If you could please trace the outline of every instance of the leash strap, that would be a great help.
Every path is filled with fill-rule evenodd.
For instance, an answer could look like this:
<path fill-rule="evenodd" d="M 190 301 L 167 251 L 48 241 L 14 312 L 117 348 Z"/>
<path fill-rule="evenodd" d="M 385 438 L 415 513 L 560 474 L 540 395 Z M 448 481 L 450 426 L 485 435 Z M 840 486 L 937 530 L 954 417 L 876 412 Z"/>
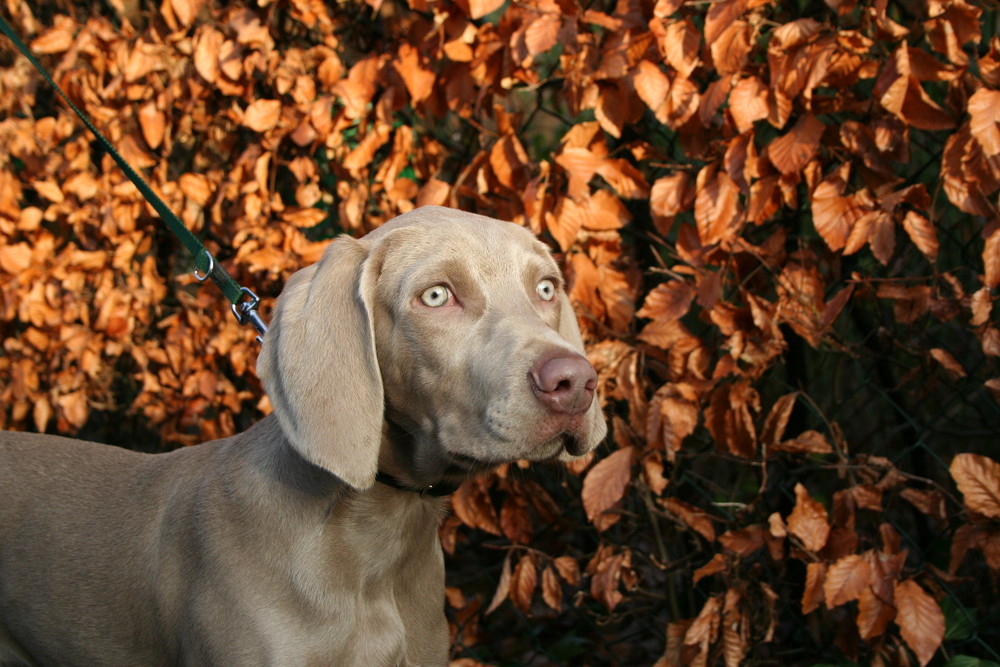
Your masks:
<path fill-rule="evenodd" d="M 200 283 L 210 278 L 219 288 L 232 305 L 232 310 L 240 325 L 251 323 L 261 336 L 267 332 L 267 326 L 256 310 L 260 300 L 250 289 L 241 286 L 215 259 L 208 250 L 143 179 L 115 149 L 111 143 L 101 134 L 88 118 L 68 97 L 33 55 L 0 14 L 0 29 L 10 40 L 77 115 L 171 230 L 195 257 L 195 277 Z"/>

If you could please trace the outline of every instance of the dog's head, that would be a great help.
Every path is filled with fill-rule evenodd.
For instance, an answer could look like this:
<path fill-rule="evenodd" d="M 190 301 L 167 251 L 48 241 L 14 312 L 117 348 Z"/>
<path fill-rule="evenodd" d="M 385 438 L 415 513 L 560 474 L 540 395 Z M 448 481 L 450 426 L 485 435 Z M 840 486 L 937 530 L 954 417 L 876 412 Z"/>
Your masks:
<path fill-rule="evenodd" d="M 595 447 L 606 435 L 606 426 L 595 391 L 596 373 L 584 357 L 580 333 L 557 267 L 547 248 L 525 229 L 514 224 L 440 207 L 423 207 L 396 218 L 359 240 L 343 237 L 334 241 L 319 262 L 294 274 L 280 298 L 257 367 L 287 438 L 307 460 L 329 471 L 357 489 L 371 487 L 381 462 L 405 467 L 407 480 L 417 485 L 466 476 L 518 459 L 541 460 L 582 455 Z"/>

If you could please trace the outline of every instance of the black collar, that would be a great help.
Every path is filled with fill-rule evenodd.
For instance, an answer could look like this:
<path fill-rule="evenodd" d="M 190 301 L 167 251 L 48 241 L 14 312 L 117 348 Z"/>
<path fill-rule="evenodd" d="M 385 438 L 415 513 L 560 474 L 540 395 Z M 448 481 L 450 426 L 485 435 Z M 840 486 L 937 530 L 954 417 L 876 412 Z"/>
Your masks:
<path fill-rule="evenodd" d="M 383 472 L 379 471 L 376 476 L 376 481 L 399 490 L 418 494 L 422 496 L 440 497 L 449 495 L 457 490 L 458 485 L 444 481 L 423 487 L 413 487 L 405 485 L 393 476 Z"/>

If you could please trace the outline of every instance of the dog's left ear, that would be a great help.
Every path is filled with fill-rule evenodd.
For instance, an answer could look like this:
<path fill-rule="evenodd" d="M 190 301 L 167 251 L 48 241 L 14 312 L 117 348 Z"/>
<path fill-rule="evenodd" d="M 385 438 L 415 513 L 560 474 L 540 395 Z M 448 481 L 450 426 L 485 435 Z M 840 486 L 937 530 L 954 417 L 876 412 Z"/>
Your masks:
<path fill-rule="evenodd" d="M 335 475 L 355 489 L 367 489 L 375 483 L 381 441 L 384 406 L 383 384 L 376 354 L 372 308 L 376 277 L 368 265 L 369 245 L 346 236 L 336 239 L 317 263 L 293 274 L 279 297 L 272 324 L 264 338 L 257 369 L 284 432 L 294 448 L 307 460 Z"/>

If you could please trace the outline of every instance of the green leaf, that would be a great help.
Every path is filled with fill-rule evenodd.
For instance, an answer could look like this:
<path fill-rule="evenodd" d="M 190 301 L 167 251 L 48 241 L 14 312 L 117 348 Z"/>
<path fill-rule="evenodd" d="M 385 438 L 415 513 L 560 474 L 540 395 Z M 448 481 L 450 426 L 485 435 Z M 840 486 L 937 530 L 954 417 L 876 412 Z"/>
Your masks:
<path fill-rule="evenodd" d="M 944 667 L 1000 667 L 998 664 L 992 661 L 980 659 L 971 656 L 959 655 L 954 657 L 946 663 Z"/>
<path fill-rule="evenodd" d="M 968 638 L 975 632 L 977 624 L 976 610 L 966 608 L 952 598 L 948 597 L 942 600 L 940 605 L 945 618 L 945 640 L 964 640 Z"/>

